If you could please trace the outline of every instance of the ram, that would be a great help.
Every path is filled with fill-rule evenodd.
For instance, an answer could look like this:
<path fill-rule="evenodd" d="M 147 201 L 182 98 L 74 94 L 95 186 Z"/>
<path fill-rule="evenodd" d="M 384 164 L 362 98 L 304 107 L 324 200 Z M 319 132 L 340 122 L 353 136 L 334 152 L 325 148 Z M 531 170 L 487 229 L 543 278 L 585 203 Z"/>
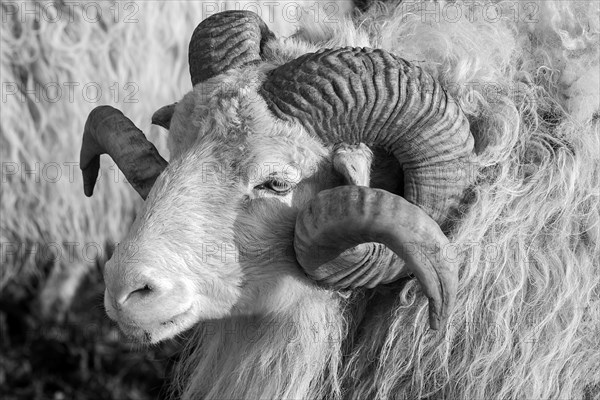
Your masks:
<path fill-rule="evenodd" d="M 598 141 L 592 116 L 576 127 L 568 109 L 526 77 L 530 71 L 501 69 L 514 57 L 511 26 L 468 20 L 454 27 L 432 25 L 408 17 L 398 5 L 388 15 L 377 9 L 334 26 L 309 25 L 288 39 L 278 39 L 255 13 L 243 11 L 222 12 L 206 19 L 194 31 L 188 52 L 193 89 L 180 101 L 155 112 L 153 122 L 169 129 L 170 161 L 165 161 L 137 127 L 117 109 L 105 106 L 92 111 L 85 126 L 80 158 L 86 196 L 92 196 L 101 154 L 108 152 L 145 202 L 127 236 L 105 267 L 105 308 L 125 333 L 145 343 L 157 343 L 193 327 L 195 333 L 180 363 L 176 388 L 182 398 L 561 398 L 591 395 L 599 380 L 597 345 L 599 322 L 592 314 L 599 303 L 597 200 L 590 188 L 597 183 L 598 154 L 589 147 Z M 464 84 L 471 78 L 483 84 L 518 85 L 518 94 L 498 92 L 494 102 L 482 97 L 481 88 L 470 94 Z M 429 41 L 453 36 L 459 39 L 444 55 Z M 412 34 L 418 44 L 398 44 Z M 470 46 L 478 46 L 481 54 L 469 55 Z M 424 51 L 417 42 L 432 46 Z"/>

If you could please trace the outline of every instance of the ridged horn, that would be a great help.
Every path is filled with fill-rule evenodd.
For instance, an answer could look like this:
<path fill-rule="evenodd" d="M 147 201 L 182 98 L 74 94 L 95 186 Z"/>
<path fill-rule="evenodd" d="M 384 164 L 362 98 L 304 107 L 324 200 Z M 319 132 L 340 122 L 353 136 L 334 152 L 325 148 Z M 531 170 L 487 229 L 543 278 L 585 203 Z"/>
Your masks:
<path fill-rule="evenodd" d="M 189 47 L 189 65 L 191 78 L 193 86 L 230 69 L 237 68 L 246 64 L 261 61 L 262 46 L 267 41 L 276 37 L 257 14 L 253 12 L 232 10 L 217 13 L 202 21 L 193 32 Z M 175 109 L 176 103 L 161 108 L 155 112 L 152 118 L 152 123 L 166 129 L 170 129 L 170 122 Z"/>
<path fill-rule="evenodd" d="M 84 184 L 84 192 L 87 197 L 92 196 L 100 165 L 100 155 L 107 154 L 111 156 L 126 178 L 143 199 L 147 197 L 156 179 L 168 164 L 160 155 L 155 147 L 134 124 L 131 120 L 124 116 L 122 112 L 110 106 L 100 106 L 91 111 L 87 119 L 84 129 L 82 145 L 80 153 L 80 167 L 82 171 Z"/>
<path fill-rule="evenodd" d="M 347 143 L 352 144 L 364 143 L 369 146 L 385 148 L 395 156 L 404 170 L 404 195 L 408 201 L 419 206 L 440 225 L 444 222 L 450 210 L 458 204 L 468 183 L 467 170 L 473 148 L 473 138 L 466 118 L 455 101 L 446 94 L 441 85 L 422 69 L 383 50 L 360 48 L 343 48 L 305 55 L 271 71 L 260 89 L 275 116 L 287 120 L 297 120 L 311 133 L 318 136 L 327 144 Z"/>
<path fill-rule="evenodd" d="M 444 252 L 447 248 L 448 240 L 439 227 L 422 209 L 410 203 L 401 197 L 382 190 L 355 186 L 343 186 L 320 192 L 311 202 L 309 206 L 300 212 L 297 219 L 294 245 L 298 260 L 308 275 L 348 249 L 365 242 L 381 242 L 404 260 L 409 271 L 417 277 L 430 301 L 429 312 L 429 322 L 432 329 L 438 329 L 441 323 L 446 320 L 454 304 L 457 290 L 457 270 L 454 264 Z M 372 279 L 379 280 L 393 279 L 397 270 L 376 268 L 363 274 L 358 271 L 346 271 L 348 276 L 357 274 L 368 281 Z M 342 271 L 331 271 L 331 274 L 338 274 Z M 376 275 L 387 275 L 380 278 Z"/>
<path fill-rule="evenodd" d="M 199 83 L 233 68 L 237 68 L 249 63 L 261 61 L 261 50 L 265 42 L 276 37 L 256 13 L 248 11 L 238 11 L 232 10 L 215 14 L 201 22 L 194 31 L 189 47 L 189 62 L 191 79 L 194 86 Z"/>
<path fill-rule="evenodd" d="M 458 205 L 469 182 L 468 170 L 473 150 L 473 140 L 467 119 L 453 99 L 448 96 L 438 82 L 420 68 L 383 50 L 355 48 L 325 50 L 303 56 L 271 71 L 260 90 L 272 112 L 281 119 L 299 121 L 309 133 L 319 137 L 327 144 L 347 143 L 352 145 L 363 143 L 374 148 L 382 148 L 392 153 L 403 169 L 404 195 L 409 202 L 418 206 L 437 224 L 442 225 L 452 209 Z M 328 260 L 319 259 L 320 265 L 310 262 L 312 253 L 302 254 L 313 245 L 297 246 L 299 264 L 316 280 L 337 288 L 365 285 L 369 287 L 401 277 L 406 270 L 401 263 L 394 262 L 394 255 L 383 249 L 366 235 L 360 243 L 353 244 L 360 247 L 345 248 L 336 258 Z M 369 257 L 375 253 L 380 257 Z"/>

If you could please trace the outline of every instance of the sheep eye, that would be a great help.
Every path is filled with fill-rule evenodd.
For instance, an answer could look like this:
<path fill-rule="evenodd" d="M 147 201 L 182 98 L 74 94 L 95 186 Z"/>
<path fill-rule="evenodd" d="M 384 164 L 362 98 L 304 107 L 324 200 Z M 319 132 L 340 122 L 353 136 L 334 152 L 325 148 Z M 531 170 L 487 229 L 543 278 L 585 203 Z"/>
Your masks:
<path fill-rule="evenodd" d="M 285 181 L 277 179 L 273 179 L 256 186 L 255 189 L 260 190 L 267 190 L 277 195 L 285 195 L 289 193 L 293 188 L 291 184 Z"/>

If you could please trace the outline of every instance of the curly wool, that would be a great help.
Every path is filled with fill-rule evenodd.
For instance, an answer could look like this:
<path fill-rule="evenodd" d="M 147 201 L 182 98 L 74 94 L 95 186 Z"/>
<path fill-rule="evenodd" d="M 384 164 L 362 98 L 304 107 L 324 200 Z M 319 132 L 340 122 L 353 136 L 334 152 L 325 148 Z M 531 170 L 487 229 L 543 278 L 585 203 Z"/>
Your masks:
<path fill-rule="evenodd" d="M 176 392 L 186 398 L 314 398 L 389 399 L 446 398 L 451 399 L 600 398 L 600 266 L 600 198 L 600 156 L 598 72 L 599 6 L 593 2 L 495 2 L 501 15 L 514 15 L 514 7 L 535 6 L 535 13 L 517 18 L 501 18 L 493 23 L 483 16 L 483 4 L 451 3 L 466 13 L 458 21 L 454 18 L 431 19 L 430 10 L 438 6 L 441 14 L 448 3 L 408 2 L 394 6 L 376 3 L 368 12 L 358 16 L 355 29 L 352 24 L 326 25 L 308 21 L 305 30 L 279 46 L 282 61 L 320 46 L 369 45 L 389 50 L 417 64 L 438 78 L 459 103 L 470 120 L 478 157 L 469 170 L 473 184 L 460 212 L 446 228 L 453 243 L 446 256 L 461 257 L 460 286 L 455 311 L 443 332 L 430 331 L 427 324 L 427 300 L 414 280 L 400 287 L 385 287 L 324 300 L 309 298 L 288 314 L 200 323 L 183 357 L 176 380 Z"/>
<path fill-rule="evenodd" d="M 372 384 L 362 380 L 353 390 L 358 399 L 376 388 L 379 398 L 418 398 L 422 397 L 467 398 L 580 398 L 600 382 L 599 325 L 599 201 L 598 68 L 598 3 L 537 2 L 539 23 L 506 21 L 493 24 L 483 20 L 467 23 L 422 24 L 421 14 L 404 15 L 404 24 L 387 23 L 398 30 L 383 29 L 378 44 L 416 60 L 427 60 L 420 64 L 435 76 L 457 97 L 471 122 L 478 153 L 477 165 L 472 168 L 474 183 L 463 214 L 458 217 L 452 239 L 463 258 L 460 290 L 455 312 L 443 337 L 428 333 L 424 323 L 426 305 L 421 296 L 413 296 L 417 286 L 413 281 L 404 288 L 395 307 L 380 314 L 395 317 L 376 319 L 367 326 L 377 332 L 359 343 L 346 369 L 353 372 L 365 363 L 365 355 L 377 350 L 382 356 L 372 366 L 376 373 Z M 516 4 L 504 1 L 501 15 L 507 15 Z M 486 93 L 485 86 L 501 89 Z M 578 79 L 566 76 L 574 72 Z"/>

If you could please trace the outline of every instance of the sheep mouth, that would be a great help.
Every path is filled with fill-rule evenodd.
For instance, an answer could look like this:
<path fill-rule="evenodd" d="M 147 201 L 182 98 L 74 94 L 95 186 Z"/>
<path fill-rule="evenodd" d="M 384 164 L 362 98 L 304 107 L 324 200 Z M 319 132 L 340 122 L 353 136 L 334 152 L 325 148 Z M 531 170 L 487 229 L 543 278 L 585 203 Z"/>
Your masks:
<path fill-rule="evenodd" d="M 173 316 L 166 320 L 147 325 L 133 324 L 119 320 L 118 325 L 125 336 L 134 341 L 144 344 L 156 344 L 160 342 L 171 338 L 179 334 L 193 326 L 195 322 L 193 315 L 193 304 L 184 311 Z"/>
<path fill-rule="evenodd" d="M 159 323 L 161 326 L 165 326 L 174 324 L 181 318 L 186 316 L 186 314 L 189 314 L 193 307 L 193 304 L 186 309 L 186 310 L 182 312 L 177 314 L 169 319 Z"/>

